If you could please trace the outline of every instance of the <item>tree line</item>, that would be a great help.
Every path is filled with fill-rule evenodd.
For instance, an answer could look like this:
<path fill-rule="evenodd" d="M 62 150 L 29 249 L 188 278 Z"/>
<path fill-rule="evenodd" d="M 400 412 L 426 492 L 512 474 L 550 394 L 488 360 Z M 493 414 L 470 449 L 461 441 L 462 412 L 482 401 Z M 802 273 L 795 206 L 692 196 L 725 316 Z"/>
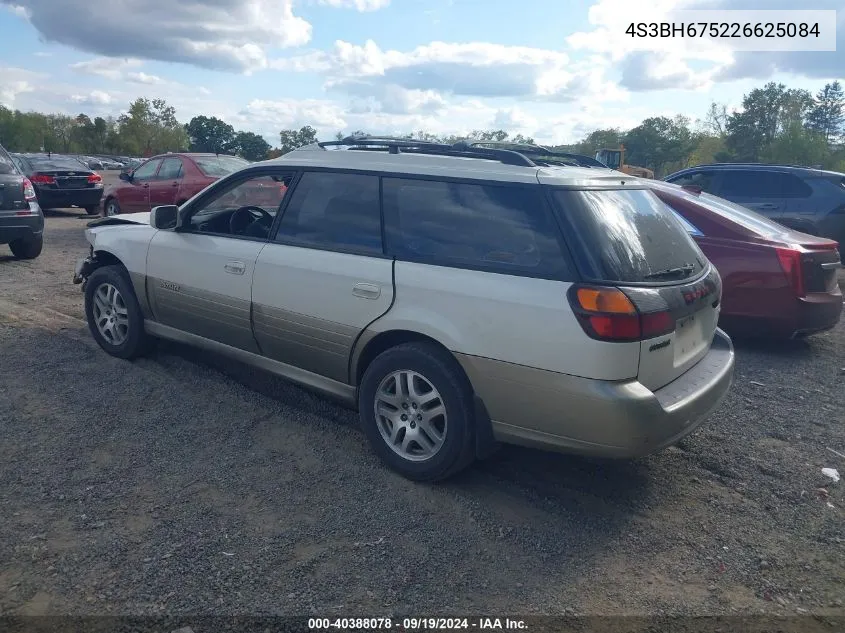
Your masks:
<path fill-rule="evenodd" d="M 554 147 L 560 150 L 593 156 L 598 149 L 626 147 L 625 163 L 651 168 L 658 177 L 687 166 L 713 162 L 762 162 L 818 166 L 845 172 L 845 92 L 839 82 L 828 83 L 815 94 L 772 82 L 744 94 L 741 109 L 729 112 L 725 104 L 712 103 L 704 117 L 693 121 L 685 115 L 649 117 L 631 129 L 610 128 L 593 130 L 577 143 Z M 14 111 L 0 105 L 0 142 L 10 151 L 46 151 L 89 154 L 151 155 L 168 151 L 194 151 L 238 154 L 251 161 L 272 158 L 317 141 L 317 130 L 311 126 L 279 131 L 279 145 L 273 148 L 261 135 L 237 129 L 217 117 L 195 116 L 185 125 L 176 120 L 175 109 L 163 100 L 139 98 L 131 103 L 126 114 L 116 117 L 96 117 Z M 401 135 L 405 138 L 450 143 L 460 140 L 534 142 L 532 138 L 499 130 L 476 130 L 464 135 L 439 136 L 423 130 Z M 347 134 L 338 131 L 335 139 L 342 140 Z"/>

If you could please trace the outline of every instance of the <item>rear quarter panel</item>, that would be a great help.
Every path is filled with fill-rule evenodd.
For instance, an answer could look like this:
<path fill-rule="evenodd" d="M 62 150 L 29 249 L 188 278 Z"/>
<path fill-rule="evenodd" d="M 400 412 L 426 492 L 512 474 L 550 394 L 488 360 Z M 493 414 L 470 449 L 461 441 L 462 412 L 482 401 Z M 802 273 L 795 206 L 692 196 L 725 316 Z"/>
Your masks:
<path fill-rule="evenodd" d="M 641 343 L 612 343 L 596 341 L 586 335 L 574 316 L 566 295 L 571 283 L 398 261 L 395 265 L 395 301 L 390 311 L 369 327 L 373 331 L 410 330 L 432 337 L 454 352 L 582 377 L 606 380 L 622 380 L 637 377 Z"/>
<path fill-rule="evenodd" d="M 722 307 L 722 316 L 726 318 L 735 317 L 751 317 L 768 319 L 791 318 L 790 311 L 794 308 L 792 291 L 772 247 L 766 245 L 708 236 L 696 238 L 701 249 L 719 272 L 723 282 Z"/>

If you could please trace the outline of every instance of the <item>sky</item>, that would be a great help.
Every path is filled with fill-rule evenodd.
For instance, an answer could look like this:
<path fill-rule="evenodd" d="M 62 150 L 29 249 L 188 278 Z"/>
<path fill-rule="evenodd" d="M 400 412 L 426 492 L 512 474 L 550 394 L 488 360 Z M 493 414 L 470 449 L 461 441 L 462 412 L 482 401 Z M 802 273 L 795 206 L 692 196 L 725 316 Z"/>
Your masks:
<path fill-rule="evenodd" d="M 845 0 L 806 0 L 801 9 L 837 9 L 837 52 L 733 52 L 717 42 L 680 40 L 637 40 L 623 35 L 626 22 L 657 19 L 676 9 L 793 9 L 797 3 L 781 0 L 353 0 L 0 0 L 0 104 L 16 109 L 96 116 L 119 115 L 135 97 L 162 98 L 175 107 L 180 122 L 202 114 L 221 118 L 240 130 L 255 131 L 277 146 L 279 130 L 312 125 L 324 141 L 339 131 L 393 134 L 422 130 L 440 134 L 463 134 L 475 129 L 500 129 L 531 136 L 541 143 L 573 143 L 595 128 L 630 128 L 649 116 L 684 114 L 694 120 L 703 116 L 712 100 L 739 108 L 744 93 L 771 80 L 816 92 L 828 81 L 845 79 Z"/>

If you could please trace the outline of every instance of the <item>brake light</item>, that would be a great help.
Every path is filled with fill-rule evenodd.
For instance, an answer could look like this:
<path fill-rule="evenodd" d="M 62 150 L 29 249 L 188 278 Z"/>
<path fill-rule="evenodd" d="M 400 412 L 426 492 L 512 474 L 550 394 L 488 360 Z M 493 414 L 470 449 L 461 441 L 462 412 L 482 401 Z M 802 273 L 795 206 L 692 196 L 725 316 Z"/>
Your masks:
<path fill-rule="evenodd" d="M 573 287 L 575 292 L 570 292 L 570 300 L 580 324 L 588 335 L 598 340 L 615 341 L 634 341 L 646 339 L 670 333 L 675 330 L 675 324 L 668 310 L 648 313 L 641 313 L 625 293 L 617 288 Z"/>
<path fill-rule="evenodd" d="M 33 184 L 55 184 L 55 178 L 52 176 L 44 174 L 35 174 L 30 179 Z"/>
<path fill-rule="evenodd" d="M 23 185 L 24 199 L 28 202 L 36 199 L 36 194 L 32 182 L 28 178 L 24 178 Z"/>
<path fill-rule="evenodd" d="M 94 173 L 90 175 L 89 174 L 87 181 L 89 183 L 98 183 L 102 181 L 102 177 L 98 174 Z"/>
<path fill-rule="evenodd" d="M 801 297 L 805 296 L 801 254 L 798 250 L 786 248 L 775 248 L 780 265 L 797 297 Z"/>

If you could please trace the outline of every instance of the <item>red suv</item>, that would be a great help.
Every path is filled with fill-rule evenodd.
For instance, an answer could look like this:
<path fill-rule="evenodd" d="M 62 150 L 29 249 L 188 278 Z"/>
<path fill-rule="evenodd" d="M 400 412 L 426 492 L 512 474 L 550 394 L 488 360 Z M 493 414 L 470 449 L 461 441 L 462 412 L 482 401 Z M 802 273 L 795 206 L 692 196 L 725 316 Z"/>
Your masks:
<path fill-rule="evenodd" d="M 235 156 L 197 153 L 169 153 L 150 158 L 131 171 L 120 173 L 120 182 L 108 188 L 103 196 L 103 215 L 110 216 L 125 213 L 148 212 L 154 207 L 161 205 L 180 205 L 218 179 L 242 168 L 251 163 Z"/>

